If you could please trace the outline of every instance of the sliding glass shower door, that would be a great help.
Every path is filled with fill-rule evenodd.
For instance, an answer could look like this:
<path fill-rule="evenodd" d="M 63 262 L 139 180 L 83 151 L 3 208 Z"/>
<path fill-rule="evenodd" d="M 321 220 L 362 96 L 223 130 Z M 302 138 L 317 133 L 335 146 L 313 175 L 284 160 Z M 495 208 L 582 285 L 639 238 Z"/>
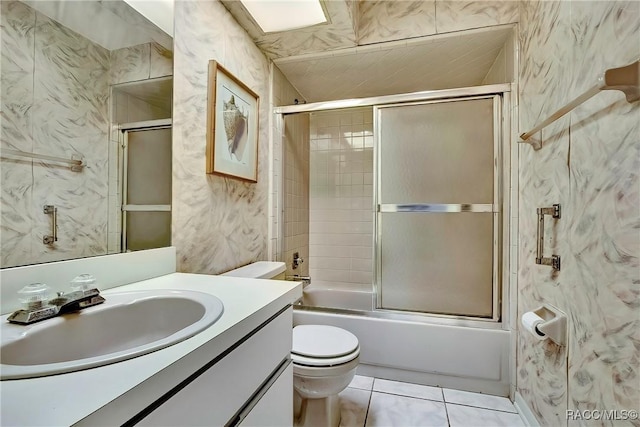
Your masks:
<path fill-rule="evenodd" d="M 377 308 L 471 317 L 498 318 L 499 221 L 498 178 L 500 126 L 500 96 L 489 96 L 376 107 L 376 188 L 377 210 L 376 278 Z"/>

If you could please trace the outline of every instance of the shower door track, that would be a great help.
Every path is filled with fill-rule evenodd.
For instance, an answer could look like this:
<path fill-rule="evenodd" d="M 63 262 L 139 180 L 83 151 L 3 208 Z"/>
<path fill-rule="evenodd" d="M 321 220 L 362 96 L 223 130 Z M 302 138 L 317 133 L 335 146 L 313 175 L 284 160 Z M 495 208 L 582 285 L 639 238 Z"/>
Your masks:
<path fill-rule="evenodd" d="M 282 115 L 289 114 L 359 107 L 378 106 L 389 104 L 419 101 L 424 101 L 442 99 L 452 99 L 464 97 L 484 95 L 500 95 L 511 92 L 514 84 L 510 83 L 478 86 L 461 88 L 437 90 L 415 92 L 402 94 L 363 98 L 330 101 L 275 107 L 273 113 Z"/>
<path fill-rule="evenodd" d="M 304 311 L 317 313 L 374 318 L 374 319 L 393 320 L 407 322 L 426 324 L 436 324 L 440 325 L 488 329 L 503 330 L 504 326 L 502 322 L 493 320 L 492 318 L 484 318 L 432 313 L 383 309 L 376 308 L 372 310 L 357 310 L 349 309 L 300 305 L 293 305 L 294 311 Z"/>

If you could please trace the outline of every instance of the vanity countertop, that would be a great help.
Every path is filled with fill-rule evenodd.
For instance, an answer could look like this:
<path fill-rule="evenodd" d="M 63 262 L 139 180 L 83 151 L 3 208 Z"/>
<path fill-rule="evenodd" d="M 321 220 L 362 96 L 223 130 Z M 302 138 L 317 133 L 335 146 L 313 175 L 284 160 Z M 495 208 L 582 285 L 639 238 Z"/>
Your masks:
<path fill-rule="evenodd" d="M 1 417 L 0 424 L 4 426 L 52 426 L 71 425 L 77 423 L 89 425 L 116 425 L 128 420 L 209 361 L 224 351 L 271 317 L 285 306 L 292 303 L 302 296 L 302 286 L 300 282 L 294 282 L 179 273 L 175 273 L 103 291 L 102 295 L 108 298 L 109 294 L 125 291 L 162 289 L 183 289 L 215 294 L 224 304 L 224 313 L 213 325 L 191 338 L 166 348 L 125 361 L 87 370 L 45 377 L 4 381 L 0 382 Z"/>

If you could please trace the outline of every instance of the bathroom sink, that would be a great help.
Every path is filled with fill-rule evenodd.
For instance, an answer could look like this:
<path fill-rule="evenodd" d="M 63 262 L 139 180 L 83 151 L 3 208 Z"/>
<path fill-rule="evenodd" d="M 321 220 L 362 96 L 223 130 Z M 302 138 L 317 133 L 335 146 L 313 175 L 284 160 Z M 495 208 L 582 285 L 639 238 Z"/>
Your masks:
<path fill-rule="evenodd" d="M 8 323 L 6 315 L 1 317 L 0 379 L 4 380 L 45 376 L 82 370 L 122 361 L 170 346 L 193 336 L 210 326 L 223 314 L 223 303 L 215 296 L 200 292 L 181 290 L 154 290 L 125 292 L 105 294 L 106 302 L 97 306 L 25 326 Z"/>

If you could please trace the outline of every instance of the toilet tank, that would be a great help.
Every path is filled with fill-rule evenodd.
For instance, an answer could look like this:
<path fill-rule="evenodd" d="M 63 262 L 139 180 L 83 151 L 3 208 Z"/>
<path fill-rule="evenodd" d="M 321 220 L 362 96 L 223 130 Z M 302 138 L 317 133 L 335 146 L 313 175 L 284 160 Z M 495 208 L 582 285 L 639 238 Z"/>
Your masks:
<path fill-rule="evenodd" d="M 221 275 L 228 276 L 250 278 L 272 279 L 279 280 L 284 280 L 285 276 L 286 266 L 284 262 L 259 261 L 230 271 Z"/>

